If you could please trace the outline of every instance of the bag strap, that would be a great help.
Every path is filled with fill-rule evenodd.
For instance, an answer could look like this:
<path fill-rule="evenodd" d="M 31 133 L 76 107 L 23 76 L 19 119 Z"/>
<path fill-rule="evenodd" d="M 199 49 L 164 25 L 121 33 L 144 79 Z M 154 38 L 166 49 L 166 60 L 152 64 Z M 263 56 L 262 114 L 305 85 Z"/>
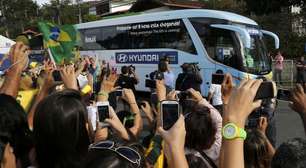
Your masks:
<path fill-rule="evenodd" d="M 212 168 L 218 168 L 214 162 L 205 152 L 201 151 L 198 152 L 203 156 L 203 157 L 209 164 Z"/>

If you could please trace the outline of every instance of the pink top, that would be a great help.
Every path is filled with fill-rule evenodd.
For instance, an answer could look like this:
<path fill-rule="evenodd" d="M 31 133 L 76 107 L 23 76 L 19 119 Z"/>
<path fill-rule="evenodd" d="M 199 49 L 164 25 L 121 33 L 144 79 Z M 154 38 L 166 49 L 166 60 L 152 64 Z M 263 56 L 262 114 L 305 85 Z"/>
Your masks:
<path fill-rule="evenodd" d="M 212 145 L 210 149 L 204 150 L 204 151 L 207 155 L 208 156 L 218 165 L 219 155 L 220 157 L 220 151 L 222 143 L 222 133 L 221 135 L 222 127 L 222 118 L 219 112 L 209 103 L 204 99 L 198 103 L 201 104 L 209 108 L 211 113 L 211 117 L 213 121 L 214 125 L 217 129 L 217 131 L 215 135 L 215 141 L 213 145 Z"/>
<path fill-rule="evenodd" d="M 282 55 L 281 54 L 277 54 L 279 55 L 276 55 L 275 60 L 275 69 L 279 70 L 283 70 L 283 62 L 284 60 Z"/>

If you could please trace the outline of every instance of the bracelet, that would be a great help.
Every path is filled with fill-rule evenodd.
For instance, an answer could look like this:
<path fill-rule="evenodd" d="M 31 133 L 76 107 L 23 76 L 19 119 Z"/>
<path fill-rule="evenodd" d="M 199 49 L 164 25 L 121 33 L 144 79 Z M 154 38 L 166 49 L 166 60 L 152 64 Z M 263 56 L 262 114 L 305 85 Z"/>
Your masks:
<path fill-rule="evenodd" d="M 109 94 L 107 92 L 103 91 L 100 92 L 96 95 L 100 96 L 104 96 L 108 98 Z"/>

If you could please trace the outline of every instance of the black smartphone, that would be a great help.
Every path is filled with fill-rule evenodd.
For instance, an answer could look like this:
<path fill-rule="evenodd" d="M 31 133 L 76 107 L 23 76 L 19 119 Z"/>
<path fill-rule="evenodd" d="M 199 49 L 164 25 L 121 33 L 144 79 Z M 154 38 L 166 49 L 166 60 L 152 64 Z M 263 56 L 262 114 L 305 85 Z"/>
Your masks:
<path fill-rule="evenodd" d="M 181 100 L 182 99 L 186 99 L 189 95 L 190 97 L 190 92 L 186 91 L 177 91 L 177 95 L 178 99 L 180 99 Z"/>
<path fill-rule="evenodd" d="M 53 74 L 54 81 L 62 81 L 62 79 L 59 71 L 53 71 L 52 76 Z"/>
<path fill-rule="evenodd" d="M 115 93 L 116 96 L 119 97 L 123 96 L 123 90 L 116 90 Z"/>
<path fill-rule="evenodd" d="M 156 81 L 154 80 L 146 79 L 145 82 L 145 87 L 152 88 L 152 89 L 156 89 Z"/>
<path fill-rule="evenodd" d="M 99 119 L 100 122 L 104 122 L 105 119 L 109 118 L 109 103 L 107 102 L 102 102 L 104 103 L 99 103 L 97 106 L 98 113 Z"/>
<path fill-rule="evenodd" d="M 282 89 L 278 89 L 277 94 L 277 99 L 279 100 L 286 101 L 290 101 L 292 95 L 290 90 Z"/>
<path fill-rule="evenodd" d="M 225 75 L 223 74 L 212 74 L 212 79 L 211 83 L 213 84 L 217 84 L 221 85 L 223 83 Z"/>
<path fill-rule="evenodd" d="M 43 47 L 43 36 L 41 35 L 37 36 L 33 36 L 30 40 L 29 38 L 29 47 L 32 49 L 30 50 L 34 50 L 43 49 L 44 45 Z"/>
<path fill-rule="evenodd" d="M 259 88 L 256 94 L 255 99 L 256 100 L 264 99 L 269 98 L 275 98 L 276 96 L 277 91 L 276 90 L 276 84 L 274 82 L 270 82 L 271 81 L 267 82 L 262 82 L 262 83 Z"/>
<path fill-rule="evenodd" d="M 162 125 L 165 130 L 168 130 L 175 124 L 179 117 L 180 112 L 179 111 L 179 103 L 176 101 L 165 101 L 161 102 L 161 117 Z"/>

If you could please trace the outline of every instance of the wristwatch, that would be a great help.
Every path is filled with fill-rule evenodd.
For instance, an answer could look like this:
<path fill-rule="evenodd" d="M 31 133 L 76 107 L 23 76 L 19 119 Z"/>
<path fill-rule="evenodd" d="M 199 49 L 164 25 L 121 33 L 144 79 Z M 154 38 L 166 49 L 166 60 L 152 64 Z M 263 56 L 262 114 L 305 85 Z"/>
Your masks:
<path fill-rule="evenodd" d="M 246 131 L 243 129 L 238 127 L 236 124 L 232 123 L 229 123 L 225 125 L 222 130 L 222 135 L 225 139 L 230 140 L 231 140 L 235 139 L 240 138 L 244 140 L 246 139 L 247 135 Z"/>

